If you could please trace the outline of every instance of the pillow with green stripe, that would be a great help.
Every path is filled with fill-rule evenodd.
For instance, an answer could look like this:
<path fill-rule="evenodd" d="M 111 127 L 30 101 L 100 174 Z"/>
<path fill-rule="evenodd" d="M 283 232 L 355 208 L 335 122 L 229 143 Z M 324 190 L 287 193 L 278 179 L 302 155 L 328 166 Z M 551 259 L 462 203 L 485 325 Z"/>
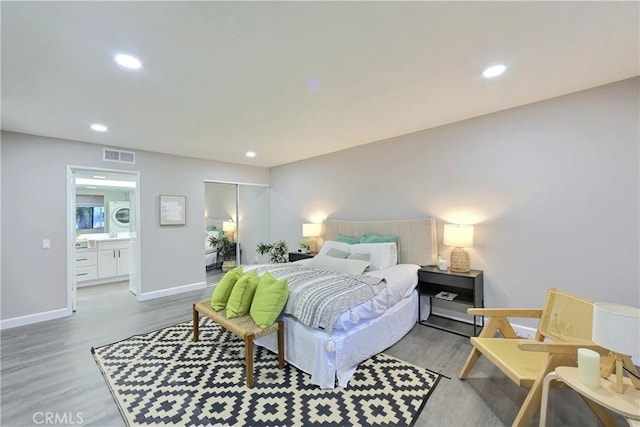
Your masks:
<path fill-rule="evenodd" d="M 242 275 L 242 266 L 239 266 L 227 272 L 216 286 L 212 294 L 210 303 L 212 308 L 217 311 L 224 309 L 226 306 L 233 288 L 237 281 Z"/>
<path fill-rule="evenodd" d="M 258 285 L 258 278 L 256 270 L 252 270 L 239 278 L 233 288 L 226 306 L 226 314 L 229 319 L 243 316 L 248 313 Z"/>
<path fill-rule="evenodd" d="M 335 248 L 330 248 L 326 253 L 327 256 L 329 256 L 337 258 L 346 258 L 349 256 L 349 252 L 340 250 Z"/>

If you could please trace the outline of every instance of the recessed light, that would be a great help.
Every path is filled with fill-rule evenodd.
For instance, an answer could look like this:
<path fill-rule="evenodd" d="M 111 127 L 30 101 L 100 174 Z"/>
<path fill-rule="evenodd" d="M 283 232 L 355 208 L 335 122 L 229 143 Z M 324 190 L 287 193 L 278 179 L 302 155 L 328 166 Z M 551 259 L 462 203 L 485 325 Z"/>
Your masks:
<path fill-rule="evenodd" d="M 498 64 L 487 68 L 482 73 L 485 78 L 491 78 L 496 77 L 504 73 L 506 69 L 506 66 L 502 64 Z"/>
<path fill-rule="evenodd" d="M 251 151 L 245 153 L 246 157 L 252 158 L 256 157 L 256 153 Z"/>
<path fill-rule="evenodd" d="M 137 58 L 131 55 L 125 54 L 117 54 L 114 58 L 117 63 L 122 66 L 126 68 L 133 69 L 138 69 L 142 67 L 141 61 Z"/>
<path fill-rule="evenodd" d="M 97 123 L 93 123 L 95 124 L 91 124 L 90 127 L 93 131 L 100 132 L 104 132 L 108 131 L 108 130 L 107 126 Z"/>
<path fill-rule="evenodd" d="M 106 179 L 106 176 L 97 175 L 93 175 L 95 176 L 92 176 L 92 178 L 97 179 Z"/>
<path fill-rule="evenodd" d="M 87 189 L 97 189 L 97 187 L 95 186 L 86 186 Z"/>

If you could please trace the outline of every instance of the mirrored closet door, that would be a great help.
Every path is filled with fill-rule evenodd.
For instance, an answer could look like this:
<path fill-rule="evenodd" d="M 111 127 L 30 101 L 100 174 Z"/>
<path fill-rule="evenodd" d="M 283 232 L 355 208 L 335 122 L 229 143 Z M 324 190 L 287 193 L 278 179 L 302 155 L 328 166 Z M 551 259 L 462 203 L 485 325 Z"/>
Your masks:
<path fill-rule="evenodd" d="M 226 183 L 214 182 L 205 182 L 205 214 L 204 223 L 206 232 L 205 245 L 205 263 L 208 277 L 214 277 L 218 271 L 222 273 L 237 264 L 251 264 L 263 261 L 256 254 L 255 249 L 258 242 L 269 240 L 269 187 L 260 185 Z M 221 254 L 216 252 L 209 244 L 209 238 L 214 237 L 219 238 L 224 235 L 233 245 L 232 253 Z"/>

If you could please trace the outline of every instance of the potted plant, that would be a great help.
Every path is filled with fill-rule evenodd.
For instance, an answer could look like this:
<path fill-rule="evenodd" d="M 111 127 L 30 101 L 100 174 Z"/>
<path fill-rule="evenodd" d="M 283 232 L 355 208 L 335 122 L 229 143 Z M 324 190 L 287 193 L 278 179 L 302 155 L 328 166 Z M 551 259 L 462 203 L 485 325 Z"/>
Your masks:
<path fill-rule="evenodd" d="M 308 239 L 303 239 L 299 244 L 299 248 L 298 252 L 305 253 L 309 253 L 310 249 L 310 244 Z"/>
<path fill-rule="evenodd" d="M 222 271 L 225 272 L 235 267 L 236 264 L 235 259 L 236 252 L 235 247 L 236 249 L 235 243 L 230 241 L 227 235 L 222 234 L 217 237 L 213 237 L 209 238 L 209 243 L 211 247 L 223 256 L 223 260 Z"/>
<path fill-rule="evenodd" d="M 272 244 L 267 244 L 262 242 L 258 243 L 256 248 L 256 252 L 261 255 L 269 254 L 270 259 L 271 263 L 284 263 L 288 261 L 288 248 L 287 244 L 284 240 L 280 240 Z"/>

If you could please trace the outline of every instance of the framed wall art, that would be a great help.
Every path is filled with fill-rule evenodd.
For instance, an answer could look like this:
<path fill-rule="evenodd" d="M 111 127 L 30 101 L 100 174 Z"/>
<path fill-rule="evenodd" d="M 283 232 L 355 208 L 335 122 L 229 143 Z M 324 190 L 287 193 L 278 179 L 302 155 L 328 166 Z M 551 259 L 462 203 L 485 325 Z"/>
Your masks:
<path fill-rule="evenodd" d="M 160 226 L 175 225 L 186 225 L 186 196 L 174 195 L 160 195 Z"/>

